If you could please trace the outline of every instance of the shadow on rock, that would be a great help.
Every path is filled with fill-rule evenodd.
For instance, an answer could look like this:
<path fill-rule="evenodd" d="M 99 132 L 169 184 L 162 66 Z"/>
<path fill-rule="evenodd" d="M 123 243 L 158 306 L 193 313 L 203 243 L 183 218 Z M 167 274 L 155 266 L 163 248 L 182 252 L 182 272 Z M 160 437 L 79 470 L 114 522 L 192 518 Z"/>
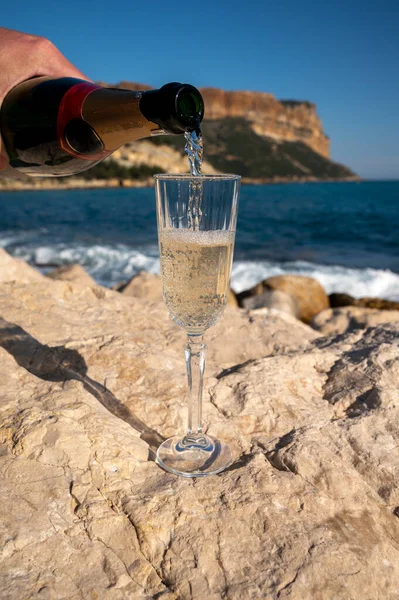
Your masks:
<path fill-rule="evenodd" d="M 65 348 L 64 346 L 50 346 L 44 345 L 19 326 L 0 318 L 0 346 L 13 356 L 17 363 L 35 376 L 47 381 L 62 382 L 69 380 L 76 380 L 81 382 L 86 390 L 91 394 L 110 412 L 127 423 L 140 433 L 140 437 L 150 446 L 150 458 L 154 461 L 157 448 L 165 439 L 157 432 L 149 427 L 139 419 L 107 388 L 87 375 L 88 368 L 84 359 L 77 350 Z"/>

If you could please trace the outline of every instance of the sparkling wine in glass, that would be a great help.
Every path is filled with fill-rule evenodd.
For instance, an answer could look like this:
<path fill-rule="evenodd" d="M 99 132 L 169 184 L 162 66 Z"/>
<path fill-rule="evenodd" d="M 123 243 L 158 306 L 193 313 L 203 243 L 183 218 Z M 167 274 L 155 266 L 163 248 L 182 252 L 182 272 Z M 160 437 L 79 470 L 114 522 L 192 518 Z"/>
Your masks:
<path fill-rule="evenodd" d="M 220 441 L 204 433 L 202 422 L 202 393 L 206 346 L 203 342 L 204 332 L 219 320 L 227 303 L 229 293 L 240 183 L 240 177 L 235 175 L 218 175 L 194 177 L 190 175 L 156 175 L 157 217 L 163 291 L 163 297 L 171 318 L 187 332 L 188 340 L 184 347 L 189 389 L 188 424 L 186 435 L 169 438 L 158 448 L 157 463 L 169 472 L 188 477 L 200 477 L 220 472 L 232 462 L 229 448 Z"/>

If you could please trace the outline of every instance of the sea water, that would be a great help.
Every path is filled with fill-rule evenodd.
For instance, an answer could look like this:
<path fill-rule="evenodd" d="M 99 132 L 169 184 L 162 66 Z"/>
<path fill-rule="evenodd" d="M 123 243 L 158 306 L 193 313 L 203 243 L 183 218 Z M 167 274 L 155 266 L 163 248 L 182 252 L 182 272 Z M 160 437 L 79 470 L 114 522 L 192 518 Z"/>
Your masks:
<path fill-rule="evenodd" d="M 373 296 L 399 300 L 399 182 L 319 183 L 242 186 L 241 190 L 231 287 L 238 292 L 271 275 L 289 273 L 309 275 L 319 280 L 329 292 L 345 292 L 355 296 Z M 128 279 L 141 270 L 158 273 L 159 265 L 154 198 L 154 190 L 150 188 L 0 192 L 0 247 L 45 271 L 59 265 L 81 263 L 99 283 L 109 286 Z"/>

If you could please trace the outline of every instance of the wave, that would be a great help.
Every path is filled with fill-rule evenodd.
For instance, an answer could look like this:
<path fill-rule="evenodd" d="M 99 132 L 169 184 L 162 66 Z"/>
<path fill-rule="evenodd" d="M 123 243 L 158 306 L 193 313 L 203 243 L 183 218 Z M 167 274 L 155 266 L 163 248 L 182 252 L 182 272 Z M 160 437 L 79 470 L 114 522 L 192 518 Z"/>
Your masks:
<path fill-rule="evenodd" d="M 275 275 L 288 274 L 296 274 L 312 277 L 320 282 L 328 294 L 335 292 L 343 292 L 358 298 L 363 297 L 376 297 L 399 301 L 399 274 L 386 270 L 370 268 L 361 269 L 345 267 L 338 265 L 324 265 L 300 261 L 295 261 L 283 263 L 277 263 L 266 261 L 253 262 L 249 261 L 241 261 L 233 264 L 232 279 L 232 286 L 235 292 L 239 292 L 254 286 L 258 282 Z"/>
<path fill-rule="evenodd" d="M 79 244 L 71 246 L 64 243 L 34 247 L 22 245 L 13 249 L 12 254 L 34 265 L 45 272 L 54 267 L 77 263 L 83 266 L 99 284 L 109 286 L 129 279 L 141 271 L 146 271 L 155 274 L 159 274 L 159 259 L 157 246 L 149 247 L 143 249 L 133 249 L 121 244 L 111 246 L 95 244 L 91 245 Z"/>
<path fill-rule="evenodd" d="M 10 234 L 1 238 L 0 245 L 5 248 L 13 255 L 34 265 L 44 272 L 55 266 L 77 263 L 81 264 L 101 285 L 110 286 L 129 279 L 142 270 L 155 274 L 159 274 L 159 258 L 157 245 L 134 248 L 121 244 L 108 245 L 83 243 L 69 244 L 63 242 L 38 245 L 37 239 Z M 301 261 L 282 262 L 264 261 L 243 261 L 234 262 L 232 273 L 232 287 L 236 292 L 240 292 L 271 276 L 291 273 L 313 277 L 319 281 L 328 293 L 337 292 L 344 292 L 356 297 L 371 296 L 399 301 L 399 274 L 386 270 L 370 268 L 351 268 L 339 265 L 325 265 Z"/>

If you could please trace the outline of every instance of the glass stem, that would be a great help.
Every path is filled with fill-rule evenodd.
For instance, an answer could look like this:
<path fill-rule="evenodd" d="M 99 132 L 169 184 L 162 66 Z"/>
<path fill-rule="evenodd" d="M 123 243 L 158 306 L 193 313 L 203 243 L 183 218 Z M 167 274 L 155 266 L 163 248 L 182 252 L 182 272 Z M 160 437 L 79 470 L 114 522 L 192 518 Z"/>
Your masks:
<path fill-rule="evenodd" d="M 184 346 L 188 383 L 188 427 L 187 436 L 193 437 L 197 436 L 202 438 L 202 403 L 203 377 L 205 368 L 206 346 L 203 342 L 203 336 L 192 336 L 188 335 L 188 343 Z"/>

